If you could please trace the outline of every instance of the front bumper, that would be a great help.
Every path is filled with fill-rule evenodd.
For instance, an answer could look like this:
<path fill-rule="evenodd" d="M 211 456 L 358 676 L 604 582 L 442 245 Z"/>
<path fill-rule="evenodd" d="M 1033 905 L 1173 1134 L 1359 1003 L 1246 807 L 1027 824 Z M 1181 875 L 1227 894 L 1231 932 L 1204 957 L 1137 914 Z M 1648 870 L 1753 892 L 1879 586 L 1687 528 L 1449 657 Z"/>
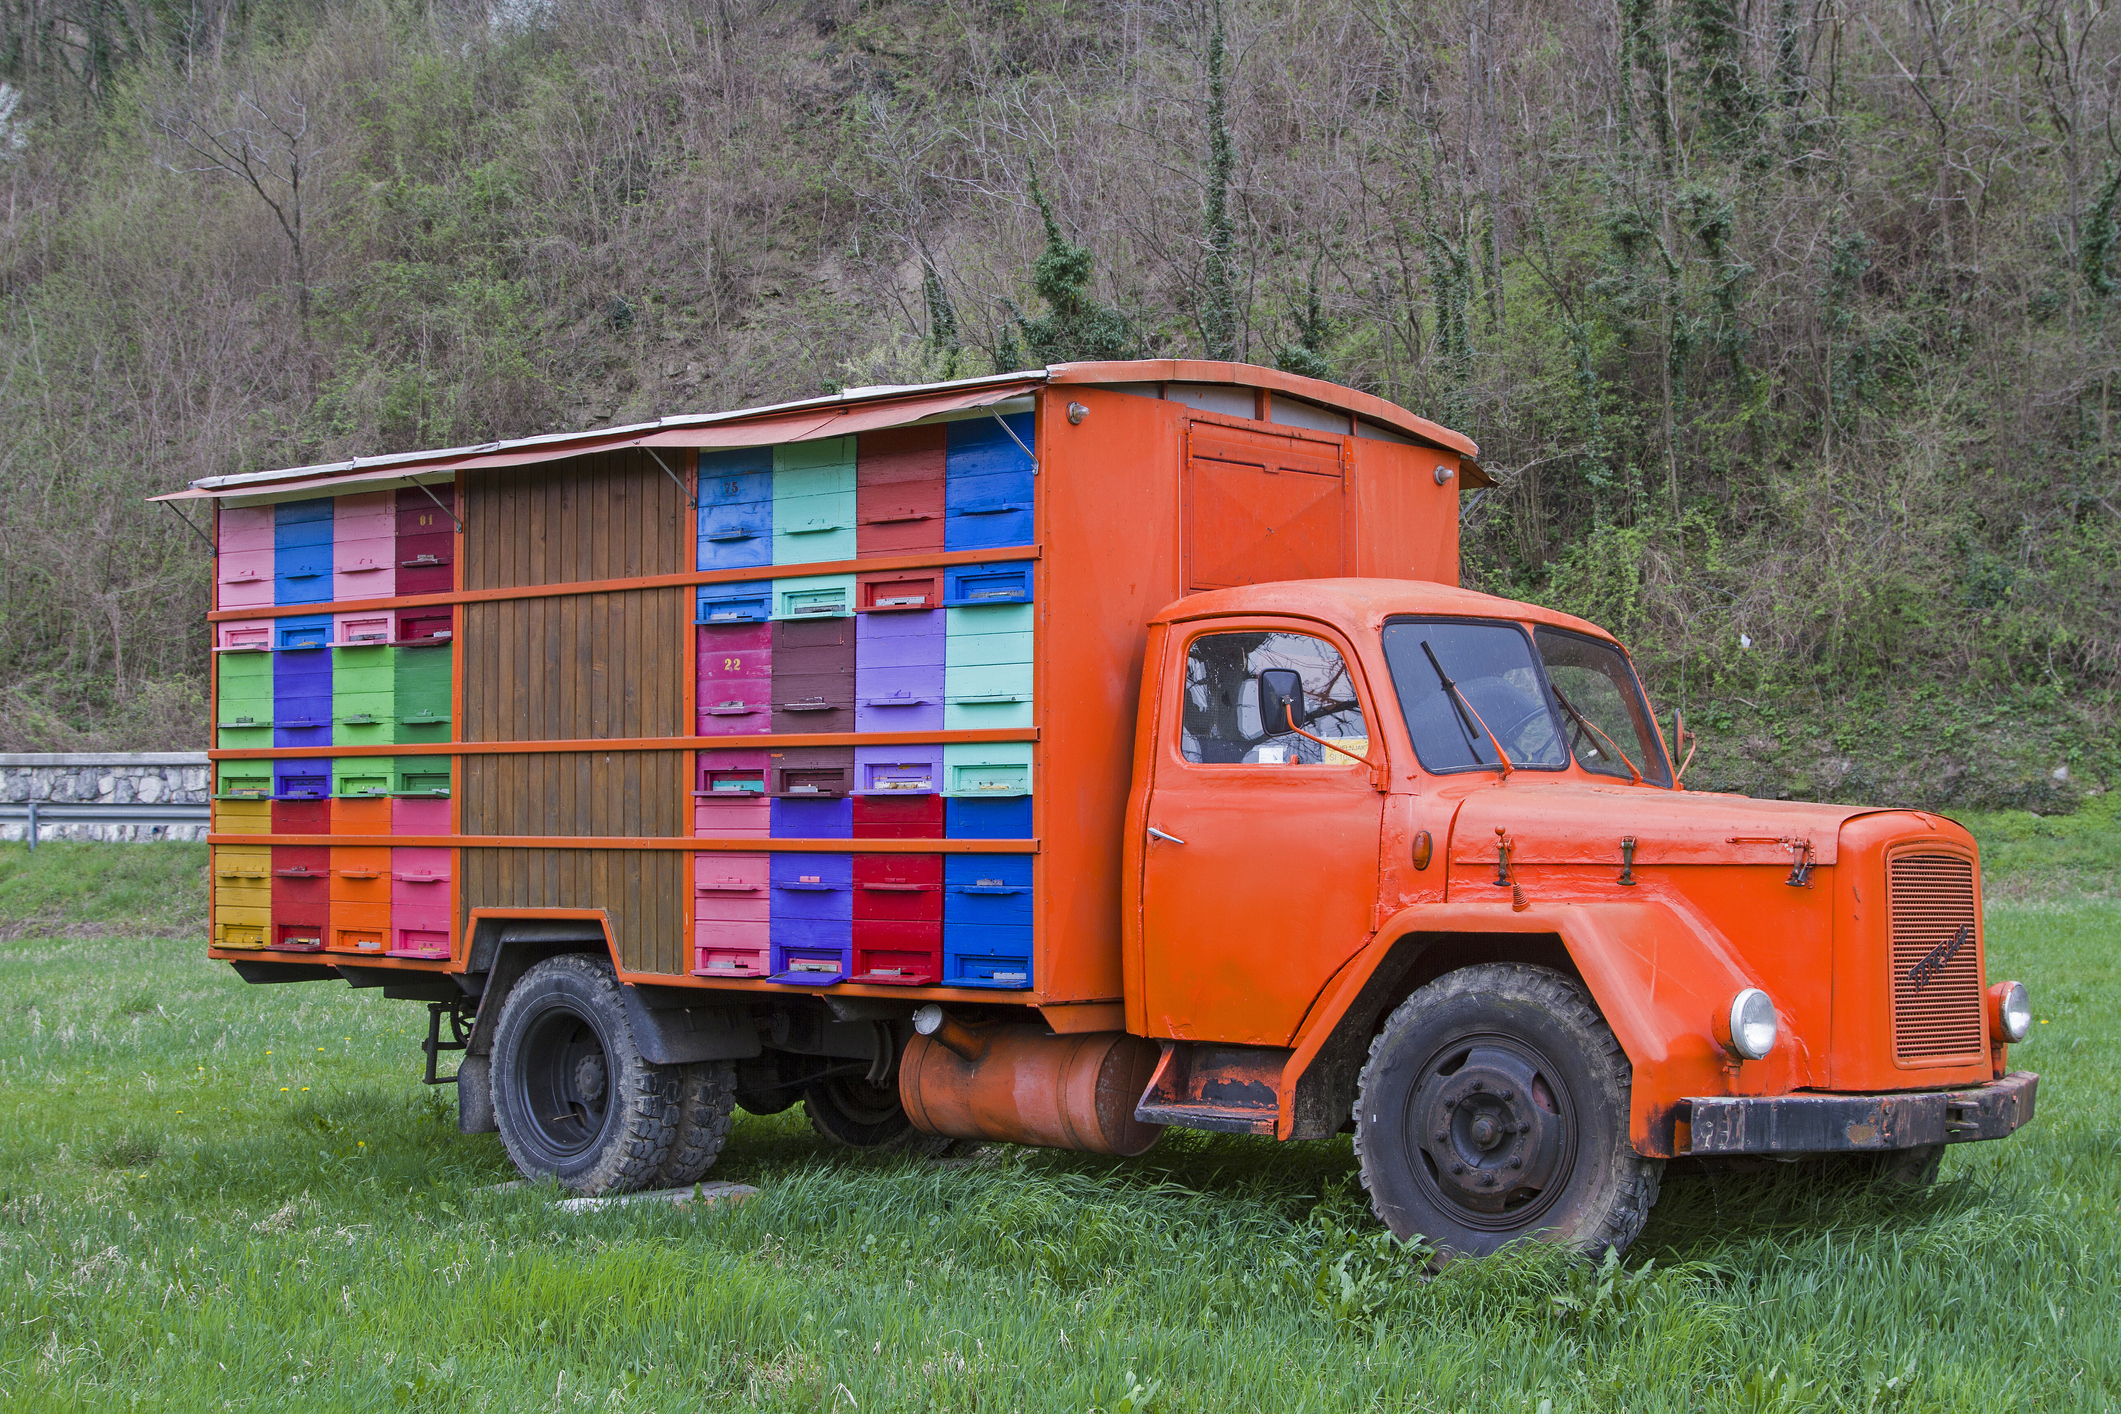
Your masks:
<path fill-rule="evenodd" d="M 1681 1153 L 1692 1156 L 1883 1151 L 2005 1137 L 2033 1118 L 2038 1075 L 2020 1071 L 1974 1089 L 1865 1095 L 1801 1093 L 1775 1096 L 1694 1098 L 1684 1102 L 1680 1117 L 1690 1124 L 1690 1136 Z"/>

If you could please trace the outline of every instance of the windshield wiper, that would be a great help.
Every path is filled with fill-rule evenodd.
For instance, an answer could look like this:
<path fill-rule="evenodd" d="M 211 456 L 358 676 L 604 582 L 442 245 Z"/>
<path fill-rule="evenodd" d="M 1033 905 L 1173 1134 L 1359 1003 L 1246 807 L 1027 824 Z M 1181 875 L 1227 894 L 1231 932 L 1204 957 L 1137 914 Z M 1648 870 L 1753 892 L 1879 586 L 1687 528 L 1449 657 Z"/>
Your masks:
<path fill-rule="evenodd" d="M 1644 783 L 1644 776 L 1628 756 L 1613 741 L 1570 702 L 1557 684 L 1550 677 L 1549 684 L 1558 703 L 1583 732 L 1595 736 L 1624 763 L 1633 778 L 1632 783 L 1639 785 Z"/>
<path fill-rule="evenodd" d="M 1458 715 L 1462 728 L 1468 734 L 1469 744 L 1473 744 L 1471 734 L 1472 724 L 1476 723 L 1496 751 L 1505 780 L 1515 769 L 1497 739 L 1451 677 L 1446 673 L 1428 641 L 1423 639 L 1420 645 Z M 1477 762 L 1477 744 L 1475 754 Z"/>

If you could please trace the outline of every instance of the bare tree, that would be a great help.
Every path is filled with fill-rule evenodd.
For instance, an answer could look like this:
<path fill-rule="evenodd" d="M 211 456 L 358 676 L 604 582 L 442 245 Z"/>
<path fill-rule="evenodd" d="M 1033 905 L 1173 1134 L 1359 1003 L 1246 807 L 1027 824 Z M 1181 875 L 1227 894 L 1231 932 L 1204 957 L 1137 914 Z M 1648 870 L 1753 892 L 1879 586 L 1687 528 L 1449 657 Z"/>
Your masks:
<path fill-rule="evenodd" d="M 234 124 L 220 128 L 190 109 L 165 110 L 157 120 L 163 133 L 205 165 L 165 164 L 178 173 L 230 176 L 245 183 L 274 215 L 291 249 L 299 328 L 307 338 L 309 317 L 308 256 L 304 227 L 305 184 L 323 147 L 312 136 L 308 105 L 292 90 L 277 100 L 263 101 L 248 91 L 236 94 Z"/>

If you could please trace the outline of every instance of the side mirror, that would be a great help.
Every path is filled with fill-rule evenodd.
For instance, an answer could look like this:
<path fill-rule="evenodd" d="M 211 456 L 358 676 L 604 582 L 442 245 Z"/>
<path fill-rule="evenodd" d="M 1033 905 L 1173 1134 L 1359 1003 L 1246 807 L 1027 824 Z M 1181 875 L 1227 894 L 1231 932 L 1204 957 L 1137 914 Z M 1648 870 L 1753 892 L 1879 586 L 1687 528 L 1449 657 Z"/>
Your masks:
<path fill-rule="evenodd" d="M 1257 674 L 1257 698 L 1262 732 L 1271 735 L 1284 734 L 1296 728 L 1296 714 L 1302 712 L 1303 694 L 1300 673 L 1291 669 L 1266 669 Z"/>
<path fill-rule="evenodd" d="M 1682 711 L 1675 709 L 1673 717 L 1674 723 L 1674 736 L 1672 749 L 1678 753 L 1683 753 L 1683 759 L 1674 770 L 1673 781 L 1675 788 L 1679 785 L 1693 757 L 1694 749 L 1698 744 L 1698 737 L 1690 738 Z"/>

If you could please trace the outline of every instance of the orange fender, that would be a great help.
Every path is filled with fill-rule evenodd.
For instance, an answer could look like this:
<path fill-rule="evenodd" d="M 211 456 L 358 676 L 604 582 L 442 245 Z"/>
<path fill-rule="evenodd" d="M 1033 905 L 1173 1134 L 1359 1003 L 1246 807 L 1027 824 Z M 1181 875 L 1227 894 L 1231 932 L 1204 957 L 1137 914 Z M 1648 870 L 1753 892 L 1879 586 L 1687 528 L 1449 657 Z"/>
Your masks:
<path fill-rule="evenodd" d="M 1556 936 L 1570 957 L 1632 1064 L 1631 1137 L 1639 1152 L 1657 1157 L 1675 1154 L 1678 1101 L 1693 1095 L 1781 1093 L 1799 1084 L 1804 1041 L 1792 1031 L 1785 1014 L 1775 1049 L 1764 1061 L 1739 1063 L 1716 1043 L 1713 1017 L 1739 989 L 1760 984 L 1725 939 L 1682 898 L 1667 896 L 1620 902 L 1538 904 L 1519 912 L 1504 897 L 1493 902 L 1421 904 L 1398 911 L 1329 983 L 1299 1028 L 1282 1087 L 1276 1134 L 1285 1139 L 1294 1134 L 1295 1079 L 1305 1073 L 1372 975 L 1405 940 L 1424 934 L 1508 934 Z"/>

